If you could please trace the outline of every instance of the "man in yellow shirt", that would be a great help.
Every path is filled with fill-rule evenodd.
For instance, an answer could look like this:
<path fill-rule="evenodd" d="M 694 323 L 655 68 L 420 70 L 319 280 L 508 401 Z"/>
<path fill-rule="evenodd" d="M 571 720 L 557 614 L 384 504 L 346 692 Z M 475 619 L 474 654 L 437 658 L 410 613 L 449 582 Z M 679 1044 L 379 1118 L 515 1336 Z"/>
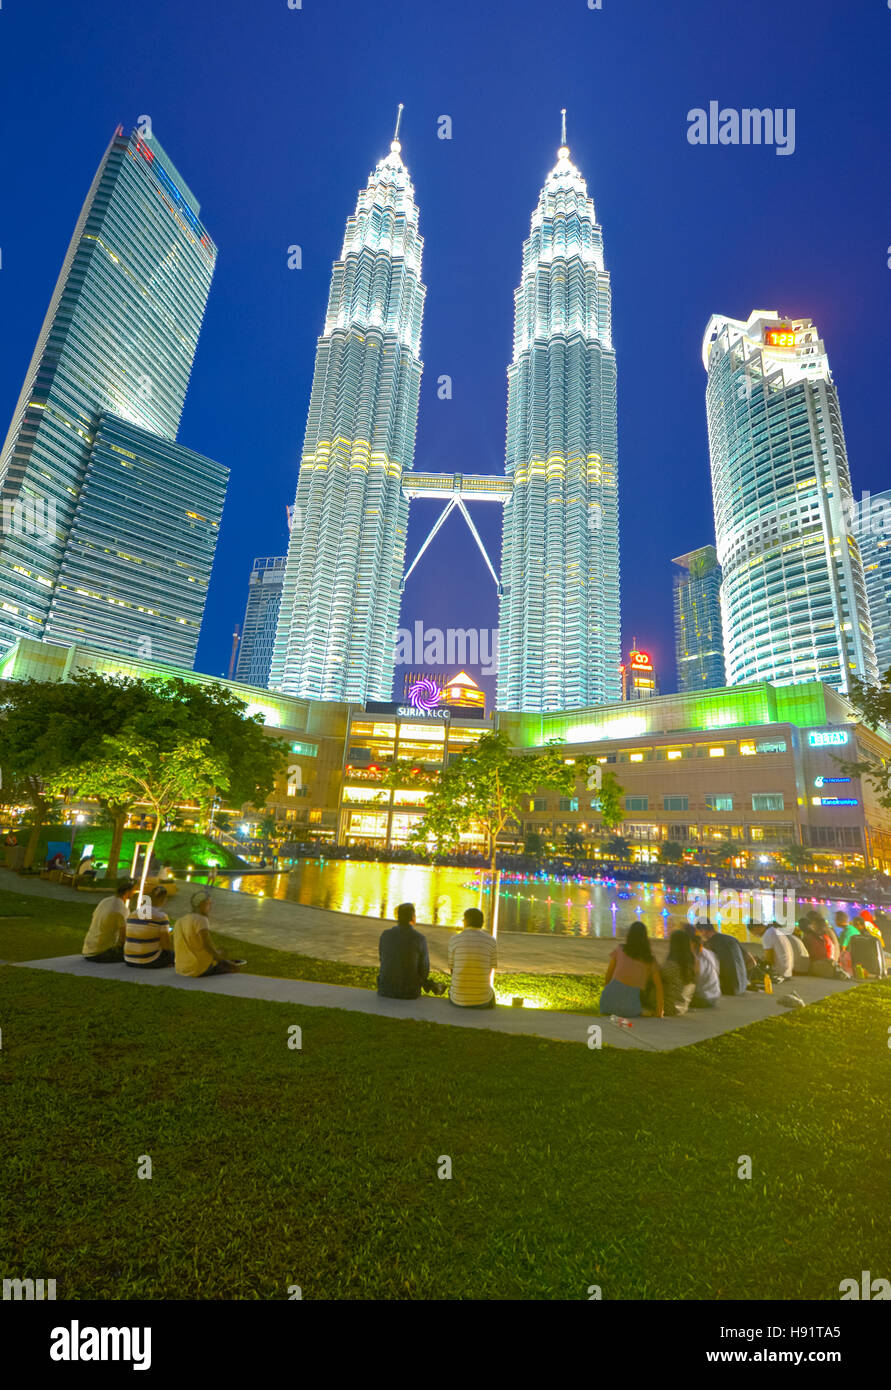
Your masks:
<path fill-rule="evenodd" d="M 113 963 L 123 961 L 127 917 L 130 902 L 137 892 L 138 886 L 134 880 L 128 878 L 119 881 L 115 894 L 99 902 L 94 911 L 82 948 L 83 957 L 93 963 Z"/>
<path fill-rule="evenodd" d="M 173 935 L 176 972 L 188 977 L 199 978 L 233 972 L 239 967 L 217 950 L 212 941 L 209 929 L 209 915 L 211 908 L 211 899 L 206 890 L 200 889 L 191 898 L 192 912 L 182 917 L 176 922 Z"/>
<path fill-rule="evenodd" d="M 493 982 L 494 970 L 497 965 L 497 948 L 494 938 L 483 929 L 484 915 L 478 908 L 471 908 L 464 912 L 464 930 L 450 940 L 448 948 L 448 959 L 451 972 L 450 1001 L 454 1006 L 477 1009 L 495 1008 L 496 1002 Z"/>

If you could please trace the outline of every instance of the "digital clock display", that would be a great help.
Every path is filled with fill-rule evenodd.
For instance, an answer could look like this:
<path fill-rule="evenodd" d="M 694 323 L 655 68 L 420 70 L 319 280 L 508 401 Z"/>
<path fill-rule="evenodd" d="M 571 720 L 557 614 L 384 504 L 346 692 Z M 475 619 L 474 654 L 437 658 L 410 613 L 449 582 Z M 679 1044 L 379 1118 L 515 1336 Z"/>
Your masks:
<path fill-rule="evenodd" d="M 765 341 L 768 346 L 784 348 L 795 347 L 796 336 L 794 330 L 786 326 L 766 330 Z"/>

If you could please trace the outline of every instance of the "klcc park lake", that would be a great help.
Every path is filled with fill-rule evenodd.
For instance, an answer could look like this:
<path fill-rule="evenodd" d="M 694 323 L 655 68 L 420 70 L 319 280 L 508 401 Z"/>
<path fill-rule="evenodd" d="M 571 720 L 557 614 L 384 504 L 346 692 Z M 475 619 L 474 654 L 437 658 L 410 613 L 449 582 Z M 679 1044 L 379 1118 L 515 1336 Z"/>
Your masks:
<path fill-rule="evenodd" d="M 501 872 L 498 931 L 603 938 L 621 936 L 632 921 L 641 918 L 653 936 L 665 936 L 684 923 L 709 919 L 745 940 L 749 921 L 776 922 L 789 929 L 803 912 L 816 906 L 825 915 L 866 905 L 852 900 L 795 896 L 791 890 L 725 890 L 713 879 L 707 889 L 648 882 L 618 882 L 606 877 Z M 342 860 L 305 860 L 286 873 L 220 874 L 214 879 L 218 888 L 376 919 L 393 920 L 398 903 L 414 901 L 419 925 L 457 926 L 466 907 L 480 903 L 480 871 L 475 868 Z M 491 895 L 488 876 L 483 873 L 483 911 Z M 206 874 L 191 874 L 191 881 L 206 882 Z"/>

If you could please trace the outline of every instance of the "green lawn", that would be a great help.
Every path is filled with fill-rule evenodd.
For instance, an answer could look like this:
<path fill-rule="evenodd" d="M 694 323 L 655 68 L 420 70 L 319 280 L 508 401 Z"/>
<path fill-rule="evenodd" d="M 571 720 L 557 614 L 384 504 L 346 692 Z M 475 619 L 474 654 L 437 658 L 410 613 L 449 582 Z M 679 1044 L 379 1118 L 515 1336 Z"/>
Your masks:
<path fill-rule="evenodd" d="M 79 953 L 96 899 L 84 896 L 80 901 L 55 900 L 0 891 L 0 960 L 23 961 Z M 250 974 L 313 981 L 375 990 L 378 968 L 326 960 L 264 946 L 220 932 L 218 939 L 219 948 L 234 957 L 248 959 Z M 602 975 L 538 975 L 498 973 L 496 984 L 499 994 L 524 995 L 554 1010 L 596 1014 L 603 982 Z M 433 970 L 433 978 L 447 982 L 448 976 Z M 170 914 L 174 919 L 180 909 L 173 908 Z"/>
<path fill-rule="evenodd" d="M 650 1054 L 579 1046 L 315 1009 L 3 968 L 0 972 L 3 1039 L 0 1054 L 0 1272 L 6 1277 L 53 1276 L 59 1298 L 286 1298 L 288 1285 L 300 1284 L 305 1298 L 580 1299 L 597 1283 L 606 1298 L 837 1298 L 841 1278 L 891 1271 L 886 1140 L 891 1077 L 889 986 L 877 983 L 681 1052 Z M 302 1051 L 287 1048 L 288 1026 L 303 1028 Z M 752 1181 L 736 1177 L 743 1153 L 754 1161 Z M 142 1155 L 152 1159 L 152 1180 L 136 1178 Z M 436 1177 L 443 1154 L 453 1161 L 451 1180 Z"/>

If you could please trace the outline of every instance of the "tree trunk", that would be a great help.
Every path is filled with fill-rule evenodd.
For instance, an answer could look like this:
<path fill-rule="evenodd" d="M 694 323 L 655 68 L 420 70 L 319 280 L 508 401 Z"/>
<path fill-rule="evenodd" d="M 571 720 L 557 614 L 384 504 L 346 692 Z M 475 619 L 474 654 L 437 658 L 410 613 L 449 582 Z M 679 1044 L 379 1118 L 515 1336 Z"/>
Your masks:
<path fill-rule="evenodd" d="M 106 877 L 110 880 L 117 879 L 119 872 L 119 865 L 123 836 L 128 810 L 125 808 L 113 811 L 112 836 L 106 873 Z"/>
<path fill-rule="evenodd" d="M 47 804 L 45 797 L 33 785 L 30 789 L 30 794 L 33 810 L 33 820 L 23 860 L 22 868 L 28 868 L 32 867 L 36 855 L 42 829 L 46 818 Z"/>
<path fill-rule="evenodd" d="M 145 884 L 161 824 L 162 817 L 160 811 L 155 814 L 155 823 L 151 839 L 144 853 L 144 863 L 139 885 L 139 901 L 141 901 L 145 891 Z"/>

